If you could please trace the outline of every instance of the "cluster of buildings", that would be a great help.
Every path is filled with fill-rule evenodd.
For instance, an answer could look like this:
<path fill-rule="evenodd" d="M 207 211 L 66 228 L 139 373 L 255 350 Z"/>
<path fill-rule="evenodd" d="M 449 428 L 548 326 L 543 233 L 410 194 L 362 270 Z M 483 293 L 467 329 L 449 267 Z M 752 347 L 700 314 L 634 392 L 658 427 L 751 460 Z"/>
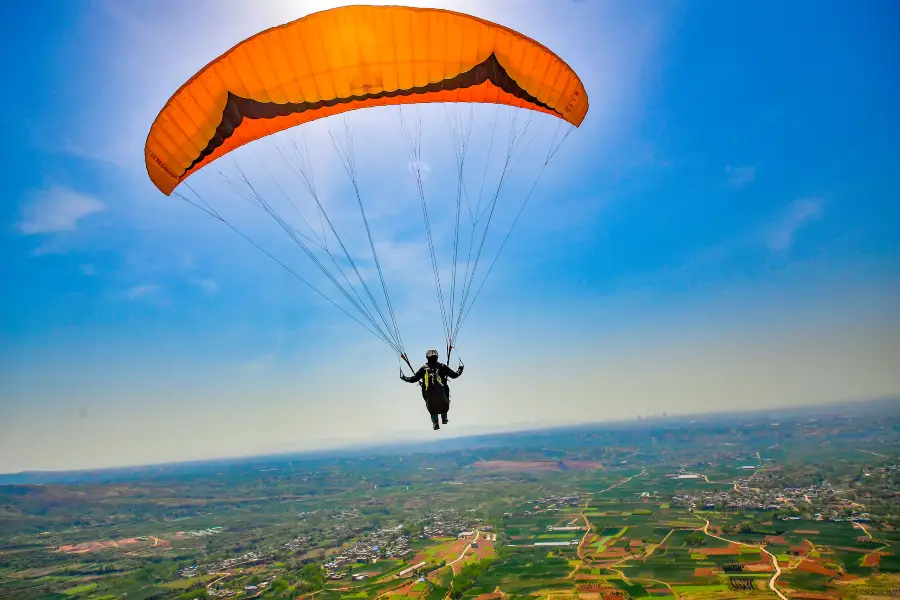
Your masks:
<path fill-rule="evenodd" d="M 357 563 L 373 563 L 380 559 L 401 559 L 411 557 L 414 553 L 411 547 L 411 536 L 422 539 L 463 535 L 458 532 L 470 533 L 471 519 L 461 515 L 456 509 L 444 509 L 417 520 L 406 527 L 401 524 L 381 528 L 366 535 L 343 550 L 340 555 L 334 557 L 324 565 L 327 577 L 335 581 L 347 576 L 348 566 Z M 363 574 L 354 574 L 353 579 L 362 579 L 367 577 Z M 410 572 L 422 567 L 424 563 L 410 568 Z M 418 534 L 408 534 L 411 527 Z"/>
<path fill-rule="evenodd" d="M 401 558 L 409 555 L 413 552 L 409 545 L 409 538 L 402 533 L 403 525 L 398 525 L 390 527 L 382 528 L 368 534 L 361 540 L 354 543 L 325 565 L 326 571 L 333 573 L 347 564 L 358 563 L 369 563 L 374 562 L 381 558 Z"/>
<path fill-rule="evenodd" d="M 291 552 L 298 552 L 309 545 L 310 539 L 308 536 L 300 536 L 283 544 L 283 548 Z"/>
<path fill-rule="evenodd" d="M 673 504 L 677 506 L 685 506 L 692 510 L 698 509 L 703 510 L 726 509 L 763 510 L 776 510 L 785 506 L 781 503 L 775 501 L 774 497 L 768 497 L 764 494 L 756 494 L 739 492 L 730 488 L 724 491 L 702 491 L 677 494 L 673 496 Z"/>
<path fill-rule="evenodd" d="M 869 520 L 869 514 L 863 510 L 865 506 L 846 498 L 846 490 L 839 490 L 826 482 L 821 485 L 761 487 L 773 482 L 752 482 L 753 478 L 747 478 L 724 490 L 684 493 L 673 496 L 673 504 L 689 507 L 691 510 L 738 509 L 764 511 L 791 510 L 792 515 L 780 517 L 785 520 L 797 520 L 801 519 L 838 521 L 851 520 L 863 522 Z"/>
<path fill-rule="evenodd" d="M 178 573 L 179 577 L 184 578 L 189 578 L 194 577 L 201 573 L 211 574 L 221 572 L 238 565 L 249 564 L 259 564 L 265 562 L 267 558 L 256 552 L 250 551 L 236 557 L 225 559 L 204 565 L 194 565 L 181 569 Z"/>
<path fill-rule="evenodd" d="M 471 517 L 464 516 L 454 509 L 444 509 L 435 512 L 428 516 L 418 520 L 413 523 L 413 527 L 421 527 L 420 539 L 425 539 L 439 537 L 455 536 L 461 531 L 465 531 L 471 529 L 472 523 Z"/>
<path fill-rule="evenodd" d="M 335 508 L 337 509 L 319 509 L 311 511 L 302 511 L 295 514 L 300 521 L 312 516 L 321 515 L 341 520 L 353 519 L 362 517 L 362 514 L 356 509 Z M 366 504 L 377 504 L 378 501 L 373 502 L 374 498 L 367 501 Z"/>
<path fill-rule="evenodd" d="M 898 498 L 896 492 L 900 486 L 900 465 L 891 464 L 870 469 L 863 473 L 863 481 L 866 487 L 866 497 L 878 500 L 896 501 Z"/>
<path fill-rule="evenodd" d="M 226 598 L 234 596 L 242 592 L 234 589 L 230 589 L 222 587 L 214 586 L 207 589 L 207 592 L 210 597 L 217 598 Z M 264 592 L 271 582 L 267 580 L 256 584 L 247 585 L 243 588 L 243 594 L 248 594 L 252 597 L 257 597 Z"/>
<path fill-rule="evenodd" d="M 196 538 L 205 537 L 218 534 L 223 531 L 223 527 L 219 526 L 209 528 L 200 530 L 178 532 L 178 535 L 183 535 Z"/>
<path fill-rule="evenodd" d="M 341 521 L 345 521 L 353 519 L 357 519 L 362 518 L 362 514 L 356 509 L 336 509 L 329 511 L 331 516 Z"/>
<path fill-rule="evenodd" d="M 322 531 L 319 537 L 323 540 L 327 540 L 329 545 L 337 545 L 345 540 L 352 538 L 355 532 L 351 527 L 342 523 L 331 526 Z M 316 544 L 321 546 L 323 544 Z"/>
<path fill-rule="evenodd" d="M 528 505 L 523 514 L 525 516 L 529 516 L 543 512 L 555 511 L 578 506 L 580 501 L 579 495 L 574 493 L 568 493 L 570 494 L 552 495 L 536 499 L 527 503 Z M 514 512 L 507 512 L 503 516 L 513 516 Z"/>
<path fill-rule="evenodd" d="M 408 525 L 398 524 L 380 528 L 352 543 L 324 565 L 327 577 L 334 580 L 346 578 L 349 565 L 373 563 L 380 559 L 399 559 L 411 557 L 414 553 L 411 547 L 411 538 L 456 537 L 460 531 L 470 532 L 474 522 L 470 516 L 463 516 L 458 510 L 450 508 L 439 510 Z M 296 515 L 302 520 L 321 512 L 334 519 L 335 523 L 321 531 L 314 537 L 321 538 L 322 543 L 314 542 L 309 535 L 301 535 L 282 544 L 281 549 L 291 552 L 300 552 L 311 545 L 337 545 L 356 536 L 359 530 L 348 525 L 348 521 L 363 517 L 356 509 L 338 509 L 326 511 L 301 512 Z M 203 565 L 193 565 L 180 570 L 178 575 L 183 578 L 222 572 L 240 565 L 263 563 L 273 558 L 257 552 L 248 552 L 239 556 Z M 217 598 L 235 595 L 233 590 L 211 590 L 210 595 Z M 185 534 L 210 535 L 222 531 L 221 526 Z M 262 592 L 264 588 L 261 583 L 256 590 L 244 590 L 251 592 Z M 353 579 L 364 579 L 366 574 L 354 574 Z M 484 532 L 491 530 L 490 526 L 481 528 Z"/>

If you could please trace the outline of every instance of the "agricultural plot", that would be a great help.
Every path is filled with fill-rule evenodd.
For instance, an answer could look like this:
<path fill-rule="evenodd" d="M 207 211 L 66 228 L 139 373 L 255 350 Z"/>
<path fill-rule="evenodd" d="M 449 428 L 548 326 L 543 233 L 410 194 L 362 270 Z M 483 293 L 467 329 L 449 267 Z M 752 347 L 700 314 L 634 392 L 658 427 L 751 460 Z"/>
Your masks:
<path fill-rule="evenodd" d="M 793 571 L 783 574 L 779 580 L 782 585 L 782 587 L 799 591 L 819 591 L 824 592 L 828 590 L 828 584 L 831 578 L 826 575 L 815 573 Z"/>
<path fill-rule="evenodd" d="M 543 590 L 570 589 L 574 586 L 574 581 L 566 579 L 572 570 L 568 560 L 563 557 L 555 556 L 539 551 L 512 552 L 493 565 L 486 573 L 479 577 L 475 586 L 466 592 L 466 596 L 471 597 L 492 592 L 499 586 L 502 591 L 508 594 L 527 595 Z"/>
<path fill-rule="evenodd" d="M 674 590 L 679 597 L 699 598 L 702 595 L 713 594 L 709 597 L 728 598 L 733 598 L 735 597 L 727 595 L 733 591 L 728 584 L 713 584 L 705 585 L 699 584 L 697 585 L 682 585 L 672 586 Z"/>
<path fill-rule="evenodd" d="M 580 487 L 589 493 L 594 494 L 602 492 L 607 495 L 616 489 L 605 492 L 609 487 L 616 484 L 626 478 L 640 473 L 641 469 L 631 468 L 627 468 L 619 470 L 600 472 L 593 472 L 591 479 L 580 483 Z"/>
<path fill-rule="evenodd" d="M 633 560 L 615 567 L 630 578 L 649 578 L 661 580 L 670 583 L 680 583 L 689 584 L 693 583 L 694 574 L 697 567 L 697 561 L 691 559 L 689 554 L 685 552 L 667 552 L 658 554 L 654 553 L 648 560 Z"/>
<path fill-rule="evenodd" d="M 704 521 L 681 507 L 673 507 L 644 496 L 636 498 L 632 491 L 617 488 L 618 498 L 607 496 L 593 499 L 586 514 L 592 525 L 592 532 L 582 547 L 583 554 L 595 567 L 579 569 L 576 580 L 583 586 L 587 585 L 597 594 L 603 586 L 612 584 L 635 597 L 672 596 L 672 588 L 679 595 L 701 598 L 734 598 L 765 593 L 767 582 L 773 570 L 770 559 L 761 550 L 703 534 Z M 791 547 L 789 541 L 775 536 L 778 531 L 774 530 L 747 535 L 745 539 L 757 539 L 783 545 L 785 552 Z M 749 517 L 723 513 L 717 514 L 719 527 L 714 520 L 710 526 L 717 532 L 721 526 L 741 522 Z M 674 489 L 682 484 L 677 482 L 667 486 Z M 657 489 L 654 481 L 650 489 Z M 734 540 L 740 536 L 726 536 Z"/>
<path fill-rule="evenodd" d="M 652 489 L 658 493 L 661 497 L 670 497 L 674 495 L 689 493 L 695 493 L 705 491 L 711 491 L 717 488 L 720 489 L 727 488 L 733 485 L 729 482 L 719 483 L 708 483 L 705 479 L 701 477 L 690 479 L 676 479 L 675 478 L 661 478 L 653 482 Z"/>
<path fill-rule="evenodd" d="M 377 597 L 388 592 L 404 595 L 411 585 L 409 581 L 391 581 L 382 579 L 359 582 L 350 580 L 346 581 L 330 582 L 318 597 L 327 600 L 349 600 L 356 599 L 363 600 Z"/>
<path fill-rule="evenodd" d="M 496 552 L 493 541 L 480 538 L 475 544 L 467 550 L 462 560 L 453 565 L 454 571 L 458 571 L 467 564 L 480 560 L 488 559 L 496 557 Z"/>
<path fill-rule="evenodd" d="M 881 555 L 878 560 L 879 572 L 882 573 L 900 573 L 900 553 L 900 547 L 894 545 L 886 550 L 893 553 L 890 555 Z"/>
<path fill-rule="evenodd" d="M 427 597 L 429 593 L 435 586 L 429 581 L 416 581 L 407 584 L 395 590 L 391 590 L 388 596 L 388 600 L 416 600 Z M 341 600 L 352 600 L 363 597 L 356 594 L 347 596 L 343 596 Z"/>
<path fill-rule="evenodd" d="M 381 559 L 374 563 L 366 564 L 365 566 L 357 567 L 354 572 L 358 574 L 365 574 L 372 578 L 376 578 L 391 572 L 401 570 L 407 566 L 407 563 L 397 559 Z"/>
<path fill-rule="evenodd" d="M 98 585 L 93 583 L 65 589 L 62 593 L 66 596 L 72 597 L 86 594 L 92 592 L 97 589 Z"/>
<path fill-rule="evenodd" d="M 420 562 L 439 563 L 443 561 L 450 562 L 458 558 L 469 543 L 469 540 L 463 539 L 443 539 L 437 543 L 423 548 L 418 551 L 412 561 L 412 565 Z"/>
<path fill-rule="evenodd" d="M 681 509 L 661 508 L 654 502 L 643 500 L 616 501 L 607 497 L 597 503 L 597 516 L 590 519 L 595 532 L 583 549 L 584 555 L 591 560 L 603 564 L 618 564 L 662 551 L 660 544 L 682 546 L 684 541 L 677 536 L 691 531 L 680 532 L 680 528 L 696 529 L 700 522 Z M 672 535 L 677 535 L 673 543 Z"/>
<path fill-rule="evenodd" d="M 783 536 L 788 541 L 798 544 L 805 539 L 816 545 L 822 545 L 832 547 L 853 547 L 873 549 L 881 545 L 875 542 L 870 542 L 864 532 L 856 528 L 848 521 L 839 522 L 819 521 L 790 521 L 784 523 L 789 525 Z"/>
<path fill-rule="evenodd" d="M 160 584 L 160 587 L 172 589 L 187 589 L 204 584 L 211 580 L 216 578 L 216 576 L 207 575 L 205 576 L 194 577 L 190 578 L 177 580 Z"/>
<path fill-rule="evenodd" d="M 549 529 L 553 527 L 582 526 L 584 521 L 578 513 L 552 517 L 541 515 L 536 515 L 529 517 L 523 517 L 504 521 L 504 528 L 509 544 L 516 546 L 525 546 L 537 543 L 548 543 L 569 542 L 573 540 L 581 540 L 585 533 L 584 529 L 577 529 L 562 531 Z M 574 521 L 574 526 L 569 524 Z"/>
<path fill-rule="evenodd" d="M 361 600 L 372 599 L 387 594 L 391 597 L 406 598 L 420 598 L 424 600 L 431 591 L 432 583 L 426 583 L 416 586 L 417 580 L 410 577 L 401 579 L 393 577 L 399 572 L 417 563 L 416 558 L 409 562 L 397 560 L 380 560 L 376 563 L 359 567 L 353 570 L 354 574 L 367 574 L 370 578 L 362 580 L 345 579 L 326 582 L 326 588 L 317 597 L 323 600 Z M 443 545 L 439 543 L 435 547 Z"/>

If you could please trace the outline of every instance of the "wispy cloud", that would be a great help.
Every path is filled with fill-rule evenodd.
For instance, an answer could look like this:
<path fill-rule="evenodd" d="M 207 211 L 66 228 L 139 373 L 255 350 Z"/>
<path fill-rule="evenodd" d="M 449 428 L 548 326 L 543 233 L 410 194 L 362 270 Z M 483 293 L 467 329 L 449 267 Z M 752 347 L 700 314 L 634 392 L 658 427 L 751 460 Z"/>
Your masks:
<path fill-rule="evenodd" d="M 763 241 L 766 247 L 775 252 L 789 250 L 793 244 L 796 232 L 806 223 L 821 217 L 823 209 L 823 201 L 819 198 L 804 198 L 795 201 L 790 204 L 784 214 L 766 229 L 763 234 Z"/>
<path fill-rule="evenodd" d="M 739 188 L 747 186 L 755 180 L 757 167 L 748 165 L 736 166 L 726 165 L 725 170 L 729 180 L 729 184 L 733 187 Z"/>
<path fill-rule="evenodd" d="M 764 249 L 774 253 L 784 252 L 792 247 L 797 231 L 810 221 L 820 218 L 823 211 L 823 200 L 819 198 L 802 198 L 789 203 L 778 216 L 762 226 L 758 226 L 740 235 L 724 240 L 696 256 L 686 264 L 686 268 L 701 268 L 730 259 L 736 254 L 742 252 L 751 252 L 757 254 Z"/>
<path fill-rule="evenodd" d="M 134 300 L 154 296 L 162 289 L 160 285 L 156 284 L 143 284 L 132 287 L 125 291 L 125 297 L 129 300 Z"/>
<path fill-rule="evenodd" d="M 84 146 L 76 144 L 66 136 L 63 136 L 61 140 L 57 143 L 53 142 L 45 143 L 41 139 L 39 142 L 48 152 L 61 153 L 87 160 L 95 161 L 123 169 L 127 169 L 131 167 L 126 159 L 123 159 L 124 154 L 121 152 L 104 152 L 93 149 L 89 146 Z"/>
<path fill-rule="evenodd" d="M 76 230 L 81 220 L 90 215 L 104 210 L 104 204 L 92 196 L 80 193 L 65 187 L 55 185 L 45 189 L 34 192 L 22 210 L 22 218 L 18 225 L 20 232 L 25 235 L 50 233 Z"/>

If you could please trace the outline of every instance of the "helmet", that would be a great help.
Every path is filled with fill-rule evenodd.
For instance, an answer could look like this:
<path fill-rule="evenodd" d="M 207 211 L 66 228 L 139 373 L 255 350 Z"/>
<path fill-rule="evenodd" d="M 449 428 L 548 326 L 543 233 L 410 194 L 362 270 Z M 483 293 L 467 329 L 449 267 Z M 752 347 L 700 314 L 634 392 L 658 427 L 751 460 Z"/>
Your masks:
<path fill-rule="evenodd" d="M 426 359 L 429 360 L 433 357 L 436 359 L 438 357 L 438 353 L 437 350 L 433 349 L 429 349 L 426 353 Z"/>

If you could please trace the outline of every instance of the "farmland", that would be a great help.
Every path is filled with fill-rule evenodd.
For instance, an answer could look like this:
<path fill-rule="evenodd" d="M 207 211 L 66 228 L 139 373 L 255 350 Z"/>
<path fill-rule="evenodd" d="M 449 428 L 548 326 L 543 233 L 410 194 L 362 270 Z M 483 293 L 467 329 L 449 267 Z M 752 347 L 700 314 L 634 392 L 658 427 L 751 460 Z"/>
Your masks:
<path fill-rule="evenodd" d="M 161 467 L 152 473 L 103 473 L 0 484 L 0 600 L 192 600 L 214 598 L 241 600 L 434 600 L 540 598 L 698 598 L 855 598 L 900 588 L 900 467 L 882 449 L 889 434 L 863 419 L 819 419 L 815 426 L 783 419 L 775 432 L 764 420 L 733 424 L 634 425 L 630 427 L 492 436 L 465 449 L 412 451 L 400 457 L 381 454 L 285 459 L 248 459 L 228 464 Z M 845 450 L 810 453 L 808 443 L 841 439 Z"/>

